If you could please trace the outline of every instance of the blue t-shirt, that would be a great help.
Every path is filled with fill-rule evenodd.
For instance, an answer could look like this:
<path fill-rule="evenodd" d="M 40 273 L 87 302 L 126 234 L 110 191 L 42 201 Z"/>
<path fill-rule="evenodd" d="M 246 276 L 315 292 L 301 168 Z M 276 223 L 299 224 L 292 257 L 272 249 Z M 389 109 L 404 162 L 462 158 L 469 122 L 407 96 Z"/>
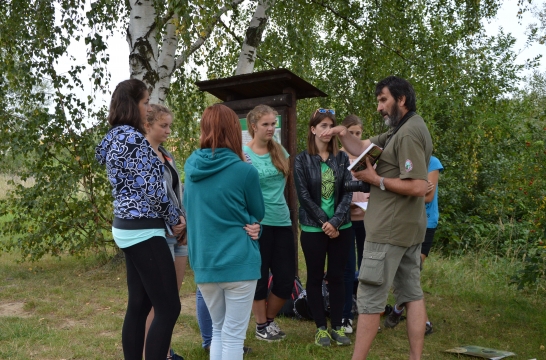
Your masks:
<path fill-rule="evenodd" d="M 438 199 L 438 188 L 436 185 L 435 193 L 432 201 L 426 204 L 427 224 L 427 228 L 436 228 L 438 223 L 439 216 Z M 441 173 L 444 169 L 439 159 L 434 156 L 431 156 L 428 168 L 429 173 L 433 171 L 437 170 Z"/>

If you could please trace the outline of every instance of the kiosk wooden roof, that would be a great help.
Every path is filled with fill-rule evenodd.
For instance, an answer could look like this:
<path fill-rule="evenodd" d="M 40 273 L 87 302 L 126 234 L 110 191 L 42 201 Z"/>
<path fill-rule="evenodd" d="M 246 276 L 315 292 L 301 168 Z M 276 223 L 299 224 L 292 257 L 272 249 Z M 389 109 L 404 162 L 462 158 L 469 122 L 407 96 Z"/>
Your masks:
<path fill-rule="evenodd" d="M 290 88 L 294 90 L 297 99 L 301 99 L 328 96 L 324 92 L 309 83 L 285 68 L 270 70 L 234 76 L 226 78 L 208 80 L 196 82 L 199 89 L 210 93 L 223 101 L 231 101 L 262 97 L 282 94 L 286 92 L 285 89 Z"/>

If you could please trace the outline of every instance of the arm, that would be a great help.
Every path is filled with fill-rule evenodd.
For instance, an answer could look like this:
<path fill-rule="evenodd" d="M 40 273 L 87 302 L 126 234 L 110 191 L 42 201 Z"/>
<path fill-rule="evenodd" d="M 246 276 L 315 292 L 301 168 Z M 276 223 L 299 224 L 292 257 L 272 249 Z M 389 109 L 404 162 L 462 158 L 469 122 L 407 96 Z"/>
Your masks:
<path fill-rule="evenodd" d="M 350 205 L 352 200 L 353 193 L 345 191 L 344 185 L 347 181 L 351 181 L 352 177 L 351 172 L 346 168 L 349 164 L 348 156 L 344 153 L 341 157 L 342 159 L 343 179 L 341 189 L 339 189 L 341 196 L 341 198 L 335 210 L 335 212 L 332 218 L 327 221 L 337 229 L 338 229 L 342 223 L 344 218 L 349 210 Z"/>
<path fill-rule="evenodd" d="M 342 125 L 339 125 L 323 132 L 320 136 L 323 137 L 331 135 L 337 135 L 341 142 L 344 149 L 354 156 L 358 156 L 371 144 L 370 139 L 362 140 L 348 132 L 346 127 Z"/>
<path fill-rule="evenodd" d="M 176 225 L 180 223 L 180 217 L 178 209 L 169 199 L 163 184 L 163 165 L 151 147 L 140 133 L 139 134 L 133 137 L 133 142 L 126 141 L 124 145 L 126 146 L 127 162 L 127 167 L 131 169 L 135 184 L 139 184 L 143 194 L 151 208 L 162 216 L 168 225 Z M 136 169 L 149 169 L 146 171 L 140 171 Z M 137 156 L 132 156 L 132 154 L 140 154 Z"/>
<path fill-rule="evenodd" d="M 312 199 L 308 189 L 309 185 L 310 185 L 307 180 L 304 168 L 304 164 L 302 162 L 302 158 L 305 154 L 301 154 L 296 157 L 295 162 L 294 180 L 295 180 L 296 189 L 300 205 L 309 215 L 315 218 L 315 220 L 322 224 L 324 224 L 328 219 L 326 215 L 322 209 Z"/>
<path fill-rule="evenodd" d="M 244 183 L 244 189 L 245 199 L 250 218 L 251 223 L 258 222 L 262 220 L 265 214 L 265 208 L 262 191 L 261 190 L 259 180 L 259 176 L 257 171 L 254 167 L 250 166 L 250 169 L 247 174 Z"/>
<path fill-rule="evenodd" d="M 436 190 L 439 178 L 439 170 L 435 170 L 428 173 L 428 182 L 432 185 L 432 189 L 426 193 L 425 198 L 425 203 L 429 203 L 433 200 Z"/>
<path fill-rule="evenodd" d="M 265 207 L 262 193 L 259 182 L 259 176 L 256 169 L 253 166 L 248 173 L 244 185 L 245 198 L 250 218 L 248 224 L 245 224 L 244 229 L 253 240 L 257 240 L 261 237 L 262 227 L 260 223 L 265 214 Z"/>
<path fill-rule="evenodd" d="M 384 178 L 384 184 L 386 191 L 390 191 L 402 195 L 421 197 L 425 196 L 427 189 L 427 180 L 417 179 Z M 366 158 L 367 166 L 365 170 L 359 172 L 353 173 L 356 178 L 362 181 L 368 182 L 372 185 L 379 187 L 380 179 L 381 177 L 377 174 L 375 170 L 371 165 L 368 158 Z"/>

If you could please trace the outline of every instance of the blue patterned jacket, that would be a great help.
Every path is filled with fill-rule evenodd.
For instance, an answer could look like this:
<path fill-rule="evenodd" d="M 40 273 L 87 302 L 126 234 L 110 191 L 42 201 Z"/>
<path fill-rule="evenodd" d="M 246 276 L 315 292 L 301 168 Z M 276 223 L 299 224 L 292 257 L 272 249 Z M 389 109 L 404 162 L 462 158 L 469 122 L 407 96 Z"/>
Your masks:
<path fill-rule="evenodd" d="M 179 224 L 179 216 L 182 212 L 168 198 L 163 176 L 164 166 L 145 137 L 133 127 L 128 125 L 113 127 L 102 140 L 95 150 L 95 157 L 100 164 L 106 164 L 107 174 L 113 189 L 112 193 L 114 200 L 114 227 L 125 229 L 140 229 L 164 227 L 166 222 L 169 226 Z"/>

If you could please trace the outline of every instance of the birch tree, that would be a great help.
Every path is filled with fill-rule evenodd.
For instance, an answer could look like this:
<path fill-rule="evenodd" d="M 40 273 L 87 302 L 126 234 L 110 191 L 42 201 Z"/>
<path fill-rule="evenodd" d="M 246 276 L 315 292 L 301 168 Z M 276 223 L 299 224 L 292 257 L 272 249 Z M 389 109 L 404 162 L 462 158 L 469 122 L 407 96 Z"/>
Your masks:
<path fill-rule="evenodd" d="M 494 17 L 502 1 L 434 0 L 399 1 L 351 0 L 99 0 L 89 3 L 83 0 L 5 0 L 0 7 L 0 97 L 5 106 L 0 108 L 0 152 L 8 149 L 24 156 L 17 173 L 24 179 L 35 179 L 35 186 L 17 186 L 0 205 L 0 215 L 14 219 L 0 228 L 0 235 L 9 240 L 0 245 L 3 250 L 20 250 L 23 258 L 37 259 L 46 254 L 62 255 L 67 254 L 82 255 L 90 251 L 102 251 L 113 245 L 109 231 L 111 218 L 111 194 L 104 171 L 93 159 L 93 149 L 106 130 L 106 107 L 96 108 L 94 95 L 108 90 L 108 37 L 115 32 L 126 33 L 129 49 L 130 77 L 141 79 L 148 85 L 154 102 L 165 102 L 174 110 L 179 149 L 189 152 L 196 137 L 195 120 L 205 105 L 204 95 L 195 88 L 194 81 L 205 77 L 210 79 L 281 67 L 287 68 L 327 93 L 330 97 L 298 101 L 298 129 L 303 135 L 309 115 L 317 106 L 335 108 L 339 118 L 354 112 L 364 119 L 366 136 L 383 131 L 375 114 L 374 83 L 387 75 L 395 74 L 411 79 L 419 96 L 419 111 L 428 122 L 438 155 L 450 166 L 458 168 L 457 174 L 447 171 L 442 181 L 450 191 L 443 201 L 443 219 L 461 220 L 439 227 L 439 239 L 452 249 L 470 244 L 461 240 L 480 209 L 496 207 L 492 199 L 485 196 L 484 179 L 492 170 L 483 166 L 481 161 L 494 162 L 488 153 L 507 154 L 506 149 L 494 142 L 484 140 L 499 123 L 507 120 L 507 95 L 515 91 L 523 66 L 532 67 L 538 59 L 522 64 L 515 63 L 514 40 L 509 34 L 487 36 L 482 23 Z M 87 44 L 87 64 L 74 64 L 67 72 L 60 73 L 55 66 L 67 53 L 70 43 L 80 40 Z M 91 76 L 95 93 L 80 98 L 82 80 Z M 532 222 L 523 222 L 519 229 L 531 234 Z M 305 136 L 299 135 L 299 148 L 303 149 Z"/>
<path fill-rule="evenodd" d="M 30 1 L 12 0 L 4 2 L 0 8 L 0 96 L 6 105 L 0 111 L 2 129 L 0 141 L 0 151 L 25 155 L 22 164 L 15 172 L 23 179 L 34 179 L 34 185 L 29 187 L 13 183 L 14 189 L 0 205 L 0 216 L 10 214 L 15 219 L 0 229 L 0 233 L 7 239 L 0 247 L 8 251 L 19 249 L 23 258 L 34 260 L 48 254 L 59 256 L 64 254 L 83 255 L 89 250 L 102 251 L 114 245 L 108 230 L 111 226 L 111 197 L 104 171 L 94 161 L 94 147 L 101 136 L 107 131 L 106 108 L 94 106 L 95 96 L 90 94 L 82 99 L 78 94 L 84 87 L 82 79 L 87 77 L 86 69 L 90 69 L 95 91 L 104 93 L 108 87 L 108 72 L 107 37 L 116 32 L 126 30 L 129 50 L 130 77 L 141 79 L 148 85 L 153 102 L 164 103 L 174 80 L 173 108 L 177 111 L 181 135 L 203 107 L 203 97 L 192 84 L 198 77 L 196 67 L 202 64 L 205 51 L 201 50 L 224 16 L 228 17 L 244 0 L 151 1 L 96 0 L 89 3 L 83 0 Z M 70 43 L 86 40 L 88 65 L 76 64 L 74 56 L 67 54 Z M 68 72 L 59 73 L 55 67 L 64 55 L 74 61 Z M 15 92 L 17 97 L 9 96 Z"/>
<path fill-rule="evenodd" d="M 130 77 L 144 81 L 150 88 L 151 102 L 156 103 L 164 103 L 170 88 L 171 80 L 175 71 L 186 65 L 189 57 L 203 45 L 222 16 L 227 12 L 236 8 L 244 0 L 233 0 L 218 9 L 212 11 L 213 15 L 205 17 L 198 26 L 199 30 L 197 39 L 188 45 L 181 44 L 179 33 L 186 30 L 186 23 L 181 23 L 179 15 L 174 7 L 167 7 L 162 11 L 152 0 L 145 1 L 129 2 L 130 10 L 129 23 L 127 31 L 127 40 L 130 50 L 129 60 L 130 66 Z M 215 3 L 197 2 L 197 8 L 204 9 L 206 5 L 211 5 Z"/>
<path fill-rule="evenodd" d="M 256 58 L 257 47 L 258 47 L 262 40 L 262 35 L 267 24 L 268 16 L 267 14 L 270 7 L 274 6 L 275 0 L 259 0 L 256 9 L 248 27 L 242 47 L 235 73 L 237 75 L 249 73 L 253 71 Z"/>

